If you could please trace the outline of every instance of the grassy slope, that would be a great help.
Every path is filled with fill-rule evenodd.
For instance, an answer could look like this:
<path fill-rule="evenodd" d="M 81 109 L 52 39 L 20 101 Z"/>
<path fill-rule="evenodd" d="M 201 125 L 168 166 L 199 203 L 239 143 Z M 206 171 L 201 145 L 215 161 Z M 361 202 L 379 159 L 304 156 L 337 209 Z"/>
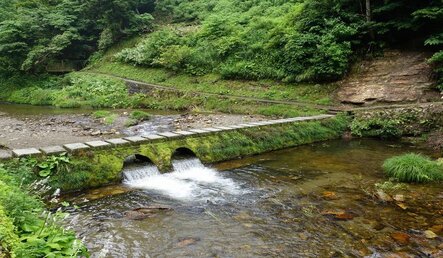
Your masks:
<path fill-rule="evenodd" d="M 334 104 L 330 96 L 337 88 L 337 84 L 303 84 L 285 83 L 269 80 L 250 81 L 242 80 L 222 80 L 219 75 L 213 74 L 202 76 L 193 76 L 185 74 L 176 74 L 164 69 L 137 67 L 131 65 L 115 62 L 113 56 L 121 50 L 133 46 L 142 39 L 140 38 L 134 38 L 116 45 L 105 53 L 103 57 L 85 70 L 92 72 L 105 73 L 153 84 L 171 87 L 187 91 L 193 91 L 251 97 L 273 100 L 279 100 L 294 101 L 327 105 Z"/>
<path fill-rule="evenodd" d="M 245 114 L 257 114 L 271 116 L 291 117 L 320 114 L 326 112 L 308 106 L 302 107 L 284 104 L 267 104 L 249 100 L 232 99 L 227 97 L 206 96 L 194 93 L 199 92 L 231 95 L 273 100 L 281 100 L 317 104 L 332 104 L 330 96 L 337 86 L 333 84 L 322 85 L 316 84 L 288 84 L 267 80 L 256 81 L 222 80 L 218 75 L 212 74 L 204 76 L 193 76 L 185 74 L 175 74 L 164 69 L 145 68 L 114 62 L 114 55 L 123 49 L 133 46 L 143 38 L 137 37 L 118 43 L 99 58 L 96 58 L 92 65 L 81 72 L 72 73 L 68 78 L 41 76 L 37 77 L 27 76 L 18 76 L 14 78 L 2 79 L 1 83 L 0 101 L 6 101 L 26 104 L 43 105 L 53 105 L 61 107 L 76 107 L 87 106 L 100 108 L 107 107 L 123 107 L 179 110 L 183 111 L 214 112 Z M 180 93 L 157 90 L 152 91 L 149 95 L 121 97 L 116 104 L 109 92 L 102 88 L 107 85 L 121 88 L 121 81 L 111 77 L 83 72 L 91 72 L 108 74 L 179 89 Z M 105 100 L 109 101 L 100 101 L 99 106 L 96 100 Z M 81 78 L 80 80 L 71 78 Z"/>

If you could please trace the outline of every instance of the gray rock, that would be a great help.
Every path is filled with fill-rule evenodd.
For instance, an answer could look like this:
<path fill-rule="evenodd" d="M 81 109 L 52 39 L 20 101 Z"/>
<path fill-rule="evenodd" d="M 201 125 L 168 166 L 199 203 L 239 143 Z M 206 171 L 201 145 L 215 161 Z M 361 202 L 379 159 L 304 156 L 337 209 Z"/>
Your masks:
<path fill-rule="evenodd" d="M 117 145 L 123 145 L 130 144 L 130 142 L 121 138 L 117 138 L 113 139 L 109 139 L 105 140 L 107 142 L 113 145 L 119 146 Z"/>
<path fill-rule="evenodd" d="M 111 144 L 107 142 L 103 141 L 93 141 L 89 142 L 86 142 L 86 146 L 87 145 L 94 148 L 103 148 L 111 146 Z"/>
<path fill-rule="evenodd" d="M 181 136 L 182 135 L 170 132 L 165 132 L 161 133 L 158 133 L 158 135 L 163 136 L 168 138 L 172 138 Z"/>
<path fill-rule="evenodd" d="M 37 156 L 43 154 L 38 149 L 34 148 L 29 148 L 25 149 L 16 149 L 12 151 L 14 156 L 17 157 L 33 156 Z"/>
<path fill-rule="evenodd" d="M 159 135 L 153 134 L 149 134 L 151 135 L 142 136 L 147 139 L 152 140 L 164 139 L 165 137 Z"/>
<path fill-rule="evenodd" d="M 87 145 L 83 143 L 73 143 L 71 144 L 67 144 L 63 146 L 63 147 L 69 151 L 74 152 L 87 149 L 91 148 Z"/>
<path fill-rule="evenodd" d="M 140 136 L 134 136 L 132 137 L 125 137 L 124 139 L 129 141 L 133 143 L 139 143 L 146 142 L 149 140 Z"/>
<path fill-rule="evenodd" d="M 60 154 L 66 152 L 66 150 L 61 146 L 50 146 L 46 147 L 43 147 L 39 149 L 46 155 L 53 155 Z"/>

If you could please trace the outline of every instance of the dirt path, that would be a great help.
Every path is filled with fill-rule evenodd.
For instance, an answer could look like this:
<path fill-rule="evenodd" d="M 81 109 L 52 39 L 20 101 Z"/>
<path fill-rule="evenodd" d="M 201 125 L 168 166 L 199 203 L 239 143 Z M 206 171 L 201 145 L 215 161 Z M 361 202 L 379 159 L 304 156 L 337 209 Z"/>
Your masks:
<path fill-rule="evenodd" d="M 50 146 L 78 142 L 82 142 L 127 136 L 140 135 L 147 135 L 153 133 L 206 127 L 221 126 L 267 120 L 262 116 L 233 115 L 217 114 L 193 114 L 171 115 L 154 115 L 150 120 L 142 122 L 133 126 L 126 126 L 129 116 L 128 112 L 124 111 L 113 111 L 117 116 L 115 120 L 112 124 L 106 124 L 103 119 L 96 119 L 90 113 L 78 114 L 63 114 L 11 116 L 10 114 L 0 112 L 0 149 L 6 149 Z"/>

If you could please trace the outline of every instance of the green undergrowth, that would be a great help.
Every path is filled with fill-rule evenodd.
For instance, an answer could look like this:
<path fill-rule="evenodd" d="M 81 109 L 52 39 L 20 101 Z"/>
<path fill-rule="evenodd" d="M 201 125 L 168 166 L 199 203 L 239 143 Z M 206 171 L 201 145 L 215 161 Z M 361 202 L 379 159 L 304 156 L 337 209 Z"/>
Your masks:
<path fill-rule="evenodd" d="M 443 180 L 443 166 L 436 161 L 431 160 L 429 157 L 419 154 L 410 153 L 403 155 L 390 158 L 385 161 L 383 165 L 383 168 L 388 176 L 397 180 L 401 182 L 415 182 L 419 183 L 430 182 L 439 180 Z"/>
<path fill-rule="evenodd" d="M 80 256 L 87 257 L 89 256 L 85 247 L 72 231 L 64 229 L 60 226 L 61 221 L 68 215 L 60 211 L 54 212 L 49 212 L 46 208 L 41 196 L 47 196 L 49 189 L 46 185 L 44 178 L 37 175 L 34 168 L 25 160 L 16 160 L 7 164 L 0 165 L 0 242 L 1 246 L 0 257 L 21 257 L 25 258 L 42 257 L 76 257 Z"/>
<path fill-rule="evenodd" d="M 247 81 L 249 80 L 224 80 L 218 75 L 214 74 L 210 74 L 202 76 L 194 76 L 181 73 L 176 73 L 168 71 L 164 69 L 140 67 L 109 61 L 104 62 L 100 62 L 91 67 L 87 71 L 110 74 L 147 83 L 151 83 L 191 92 L 200 92 L 231 95 L 273 100 L 296 101 L 327 105 L 333 103 L 330 97 L 337 88 L 336 84 L 321 84 L 285 83 L 269 80 Z M 110 59 L 108 56 L 106 60 Z"/>
<path fill-rule="evenodd" d="M 370 137 L 391 138 L 398 138 L 402 136 L 403 132 L 401 126 L 402 122 L 398 119 L 369 118 L 370 119 L 354 119 L 351 124 L 351 132 L 355 135 L 361 137 Z"/>
<path fill-rule="evenodd" d="M 348 118 L 341 117 L 319 121 L 304 122 L 287 124 L 275 126 L 267 126 L 256 128 L 249 128 L 198 136 L 165 140 L 138 145 L 133 145 L 83 152 L 71 157 L 71 161 L 66 170 L 54 174 L 51 178 L 50 183 L 55 188 L 60 188 L 66 191 L 71 191 L 117 183 L 121 181 L 121 172 L 125 158 L 138 153 L 148 158 L 162 170 L 166 170 L 171 167 L 171 157 L 175 150 L 182 147 L 190 149 L 205 163 L 212 163 L 266 152 L 299 145 L 339 138 L 348 126 Z"/>
<path fill-rule="evenodd" d="M 144 111 L 139 110 L 135 110 L 130 113 L 128 121 L 126 123 L 127 126 L 130 126 L 135 125 L 141 122 L 149 120 L 152 116 L 148 113 Z"/>
<path fill-rule="evenodd" d="M 98 119 L 102 119 L 103 123 L 107 124 L 108 125 L 113 124 L 115 120 L 118 116 L 118 115 L 109 111 L 98 110 L 100 111 L 95 111 L 92 115 L 93 117 Z"/>
<path fill-rule="evenodd" d="M 120 80 L 100 75 L 90 75 L 79 73 L 72 73 L 64 77 L 44 76 L 37 77 L 31 76 L 24 76 L 20 78 L 12 78 L 1 81 L 2 90 L 0 94 L 0 100 L 14 103 L 40 105 L 51 105 L 66 108 L 91 107 L 96 108 L 115 108 L 128 107 L 132 105 L 131 100 L 124 82 Z"/>
<path fill-rule="evenodd" d="M 240 100 L 226 97 L 212 96 L 206 96 L 186 91 L 181 92 L 158 89 L 153 90 L 148 94 L 135 94 L 129 95 L 126 84 L 121 80 L 106 75 L 102 75 L 87 73 L 72 73 L 61 79 L 59 79 L 47 86 L 28 86 L 17 88 L 9 94 L 4 94 L 3 100 L 18 103 L 40 105 L 53 105 L 58 107 L 69 108 L 89 107 L 98 108 L 146 108 L 160 110 L 195 111 L 198 112 L 206 111 L 239 114 L 256 114 L 270 116 L 277 116 L 288 117 L 312 115 L 324 113 L 324 111 L 309 107 L 302 107 L 285 104 L 273 104 L 257 102 L 252 100 Z M 44 98 L 32 98 L 29 96 L 36 96 L 41 94 Z M 112 116 L 105 120 L 112 120 Z"/>

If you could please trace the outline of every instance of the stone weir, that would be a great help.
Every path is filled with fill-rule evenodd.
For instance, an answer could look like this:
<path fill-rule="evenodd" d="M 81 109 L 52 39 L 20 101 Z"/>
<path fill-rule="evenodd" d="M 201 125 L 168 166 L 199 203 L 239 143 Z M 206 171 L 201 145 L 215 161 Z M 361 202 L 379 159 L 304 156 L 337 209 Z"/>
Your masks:
<path fill-rule="evenodd" d="M 137 136 L 81 143 L 66 144 L 61 146 L 21 149 L 15 149 L 3 157 L 3 162 L 13 162 L 20 158 L 32 157 L 43 160 L 48 156 L 66 153 L 70 158 L 70 165 L 67 171 L 58 172 L 52 176 L 53 185 L 64 190 L 76 190 L 104 185 L 121 181 L 124 164 L 128 157 L 137 157 L 144 161 L 152 162 L 162 171 L 167 171 L 171 168 L 172 160 L 177 150 L 184 150 L 192 153 L 204 163 L 213 163 L 299 145 L 337 138 L 341 136 L 347 126 L 347 122 L 344 117 L 331 115 L 319 115 L 308 117 L 301 117 L 243 124 L 233 126 L 193 129 L 182 131 L 166 132 L 143 136 Z"/>

